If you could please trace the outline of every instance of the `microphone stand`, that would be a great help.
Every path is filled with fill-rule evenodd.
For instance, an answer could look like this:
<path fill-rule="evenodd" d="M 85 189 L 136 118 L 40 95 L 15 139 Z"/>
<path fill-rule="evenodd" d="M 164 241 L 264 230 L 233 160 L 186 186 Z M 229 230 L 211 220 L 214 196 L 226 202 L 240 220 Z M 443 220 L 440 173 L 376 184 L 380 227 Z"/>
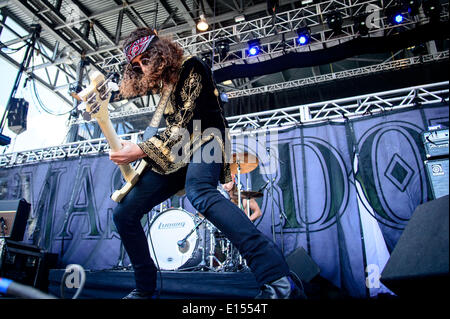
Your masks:
<path fill-rule="evenodd" d="M 178 241 L 177 244 L 180 248 L 184 248 L 186 244 L 187 238 L 189 238 L 192 234 L 206 219 L 207 218 L 204 218 L 196 225 L 191 230 L 183 239 Z"/>
<path fill-rule="evenodd" d="M 271 204 L 271 210 L 272 228 L 272 235 L 274 243 L 276 243 L 275 230 L 275 224 L 274 209 L 274 205 L 273 186 L 273 182 L 274 178 L 272 173 L 271 175 L 270 184 L 270 190 L 272 199 Z M 270 147 L 266 147 L 266 150 L 269 155 L 269 163 L 271 163 L 271 156 Z"/>

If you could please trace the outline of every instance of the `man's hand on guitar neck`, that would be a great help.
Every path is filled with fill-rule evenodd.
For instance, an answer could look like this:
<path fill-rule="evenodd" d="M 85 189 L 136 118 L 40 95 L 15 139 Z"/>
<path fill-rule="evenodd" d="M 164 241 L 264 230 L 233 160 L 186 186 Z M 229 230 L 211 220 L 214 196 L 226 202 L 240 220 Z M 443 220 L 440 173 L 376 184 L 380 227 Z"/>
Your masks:
<path fill-rule="evenodd" d="M 122 140 L 121 142 L 122 146 L 121 150 L 115 152 L 111 150 L 110 153 L 110 160 L 111 160 L 118 165 L 128 164 L 146 156 L 146 155 L 138 145 L 130 141 L 126 141 Z"/>

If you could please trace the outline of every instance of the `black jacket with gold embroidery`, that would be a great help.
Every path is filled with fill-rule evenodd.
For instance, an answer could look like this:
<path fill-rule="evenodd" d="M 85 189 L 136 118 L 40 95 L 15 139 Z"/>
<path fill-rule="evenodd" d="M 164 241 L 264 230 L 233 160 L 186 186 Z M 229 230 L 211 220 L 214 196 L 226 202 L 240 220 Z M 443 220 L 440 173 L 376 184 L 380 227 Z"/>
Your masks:
<path fill-rule="evenodd" d="M 203 144 L 215 138 L 220 144 L 224 153 L 225 142 L 228 138 L 225 129 L 229 126 L 223 114 L 223 107 L 209 67 L 202 61 L 196 57 L 190 57 L 183 63 L 179 73 L 179 78 L 175 86 L 164 111 L 166 124 L 166 130 L 137 145 L 148 155 L 144 159 L 150 164 L 153 170 L 161 174 L 170 174 L 187 165 L 193 152 Z M 225 157 L 222 157 L 224 167 L 220 179 L 223 184 L 231 180 L 230 169 Z M 207 128 L 215 128 L 216 133 L 203 134 Z M 188 140 L 181 135 L 180 130 L 189 135 Z M 182 153 L 182 157 L 176 156 Z"/>

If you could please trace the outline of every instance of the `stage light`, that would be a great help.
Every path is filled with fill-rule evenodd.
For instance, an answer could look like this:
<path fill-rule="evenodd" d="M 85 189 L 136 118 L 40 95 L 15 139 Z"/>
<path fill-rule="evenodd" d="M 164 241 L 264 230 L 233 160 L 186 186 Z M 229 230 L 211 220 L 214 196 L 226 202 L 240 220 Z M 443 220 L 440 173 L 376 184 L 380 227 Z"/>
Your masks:
<path fill-rule="evenodd" d="M 222 60 L 226 57 L 228 53 L 230 48 L 228 40 L 224 39 L 217 42 L 216 47 L 216 49 L 219 55 Z"/>
<path fill-rule="evenodd" d="M 442 9 L 439 0 L 423 0 L 423 4 L 422 5 L 425 15 L 433 21 L 439 21 L 440 17 L 441 9 Z"/>
<path fill-rule="evenodd" d="M 342 27 L 343 21 L 341 13 L 338 11 L 333 11 L 329 13 L 328 13 L 326 17 L 327 23 L 330 29 L 331 29 L 336 33 L 340 32 Z"/>
<path fill-rule="evenodd" d="M 354 22 L 354 28 L 356 32 L 363 36 L 367 35 L 369 31 L 369 28 L 366 23 L 367 16 L 365 15 L 358 15 L 353 18 Z"/>
<path fill-rule="evenodd" d="M 309 43 L 311 38 L 310 34 L 310 30 L 308 27 L 304 27 L 297 30 L 297 35 L 298 35 L 297 39 L 297 43 L 300 45 L 305 45 Z"/>
<path fill-rule="evenodd" d="M 197 24 L 197 29 L 200 31 L 204 31 L 208 30 L 209 26 L 203 13 L 202 15 L 201 13 L 199 22 Z"/>
<path fill-rule="evenodd" d="M 259 39 L 256 39 L 248 41 L 248 56 L 255 56 L 259 54 L 260 52 L 260 43 Z"/>
<path fill-rule="evenodd" d="M 400 14 L 396 14 L 394 18 L 395 23 L 400 24 L 404 21 L 404 17 L 403 14 L 399 13 Z"/>
<path fill-rule="evenodd" d="M 392 25 L 396 25 L 404 23 L 406 19 L 407 10 L 403 5 L 396 3 L 398 4 L 396 4 L 385 9 L 385 14 L 387 18 L 389 23 Z"/>
<path fill-rule="evenodd" d="M 201 55 L 201 60 L 205 62 L 207 65 L 211 66 L 212 62 L 212 52 L 210 51 L 206 51 L 208 52 L 202 52 Z"/>
<path fill-rule="evenodd" d="M 421 5 L 421 0 L 403 0 L 404 7 L 405 7 L 408 13 L 412 16 L 419 14 L 419 10 Z"/>

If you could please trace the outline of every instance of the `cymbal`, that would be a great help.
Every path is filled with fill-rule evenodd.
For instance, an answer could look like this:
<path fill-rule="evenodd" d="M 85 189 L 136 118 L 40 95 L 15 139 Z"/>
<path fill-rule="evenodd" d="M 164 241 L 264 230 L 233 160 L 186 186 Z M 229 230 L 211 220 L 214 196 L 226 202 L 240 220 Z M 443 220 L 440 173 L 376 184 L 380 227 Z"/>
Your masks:
<path fill-rule="evenodd" d="M 263 196 L 263 193 L 255 191 L 241 191 L 241 194 L 243 198 L 258 198 Z"/>
<path fill-rule="evenodd" d="M 232 162 L 230 165 L 230 169 L 232 174 L 237 174 L 238 172 L 238 163 L 240 167 L 240 173 L 243 174 L 248 173 L 254 170 L 258 165 L 258 158 L 255 156 L 251 154 L 247 153 L 236 153 L 232 155 Z"/>

